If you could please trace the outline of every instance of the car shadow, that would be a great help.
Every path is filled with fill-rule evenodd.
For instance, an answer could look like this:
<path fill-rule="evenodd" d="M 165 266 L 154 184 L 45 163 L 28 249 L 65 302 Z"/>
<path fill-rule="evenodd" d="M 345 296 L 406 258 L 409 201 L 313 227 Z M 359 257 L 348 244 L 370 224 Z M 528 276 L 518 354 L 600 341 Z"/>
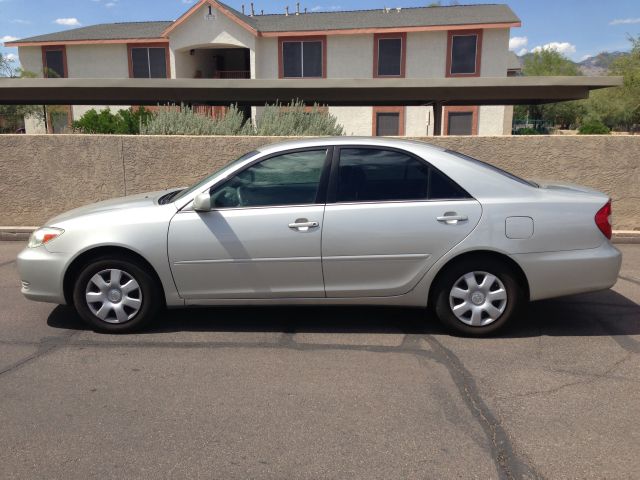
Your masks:
<path fill-rule="evenodd" d="M 178 332 L 267 332 L 295 333 L 445 334 L 449 333 L 433 315 L 423 309 L 379 307 L 332 307 L 302 306 L 280 307 L 272 306 L 244 307 L 218 307 L 172 309 L 164 311 L 155 322 L 144 329 L 142 333 L 155 334 Z M 611 290 L 530 303 L 524 310 L 523 315 L 495 337 L 514 338 L 545 336 L 595 336 L 640 335 L 640 305 Z M 71 307 L 59 306 L 52 311 L 46 323 L 53 328 L 76 330 L 89 330 Z"/>

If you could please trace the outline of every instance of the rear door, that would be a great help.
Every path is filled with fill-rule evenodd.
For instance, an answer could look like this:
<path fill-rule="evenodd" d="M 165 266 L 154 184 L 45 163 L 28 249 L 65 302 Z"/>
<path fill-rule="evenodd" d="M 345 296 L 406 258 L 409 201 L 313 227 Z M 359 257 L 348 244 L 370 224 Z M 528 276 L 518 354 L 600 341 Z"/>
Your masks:
<path fill-rule="evenodd" d="M 325 210 L 322 238 L 322 263 L 327 297 L 397 296 L 409 292 L 435 262 L 469 234 L 476 227 L 481 215 L 481 205 L 463 189 L 424 160 L 397 149 L 353 146 L 335 149 L 332 167 L 328 203 Z"/>

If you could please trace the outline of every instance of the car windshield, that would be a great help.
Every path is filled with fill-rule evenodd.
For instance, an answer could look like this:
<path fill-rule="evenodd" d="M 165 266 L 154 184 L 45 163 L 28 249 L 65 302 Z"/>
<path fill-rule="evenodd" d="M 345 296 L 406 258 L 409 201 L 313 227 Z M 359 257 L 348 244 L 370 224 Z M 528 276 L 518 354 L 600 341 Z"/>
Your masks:
<path fill-rule="evenodd" d="M 450 150 L 446 150 L 446 152 L 460 158 L 479 165 L 491 170 L 519 183 L 536 188 L 540 188 L 537 183 L 527 180 L 521 178 L 497 167 L 488 163 L 482 161 L 459 152 L 454 151 Z"/>
<path fill-rule="evenodd" d="M 202 188 L 209 182 L 214 178 L 222 174 L 236 166 L 239 163 L 245 160 L 258 154 L 258 151 L 252 151 L 245 154 L 233 161 L 225 165 L 225 166 L 204 178 L 200 181 L 191 187 L 182 191 L 180 191 L 178 195 L 171 199 L 172 202 L 174 202 L 181 199 Z"/>

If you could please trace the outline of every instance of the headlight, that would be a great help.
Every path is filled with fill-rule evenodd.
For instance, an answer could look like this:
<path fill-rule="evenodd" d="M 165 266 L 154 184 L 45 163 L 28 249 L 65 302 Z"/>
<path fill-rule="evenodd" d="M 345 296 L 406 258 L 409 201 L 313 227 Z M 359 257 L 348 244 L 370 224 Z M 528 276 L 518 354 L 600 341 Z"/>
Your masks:
<path fill-rule="evenodd" d="M 28 244 L 28 248 L 35 248 L 43 245 L 55 239 L 64 233 L 64 230 L 62 229 L 51 227 L 43 227 L 33 232 L 29 239 Z"/>

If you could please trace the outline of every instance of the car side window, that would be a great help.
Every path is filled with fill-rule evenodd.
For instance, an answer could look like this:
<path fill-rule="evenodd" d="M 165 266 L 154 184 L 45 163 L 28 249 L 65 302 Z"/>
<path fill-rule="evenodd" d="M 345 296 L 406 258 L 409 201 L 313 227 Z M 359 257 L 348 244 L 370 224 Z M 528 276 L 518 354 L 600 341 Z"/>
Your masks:
<path fill-rule="evenodd" d="M 441 172 L 432 167 L 430 168 L 429 187 L 429 200 L 436 200 L 459 199 L 465 199 L 470 198 L 470 195 L 449 178 Z"/>
<path fill-rule="evenodd" d="M 317 196 L 321 177 L 327 153 L 326 149 L 313 150 L 287 153 L 266 159 L 242 171 L 221 185 L 211 190 L 212 206 L 216 208 L 235 208 L 314 204 Z"/>
<path fill-rule="evenodd" d="M 429 168 L 428 165 L 400 152 L 388 150 L 361 148 L 345 148 L 340 150 L 339 168 L 336 201 L 341 202 L 364 201 L 418 200 L 427 198 Z"/>
<path fill-rule="evenodd" d="M 342 148 L 340 154 L 336 198 L 337 202 L 391 201 L 468 198 L 468 194 L 442 173 L 426 163 L 399 151 L 370 148 Z"/>

